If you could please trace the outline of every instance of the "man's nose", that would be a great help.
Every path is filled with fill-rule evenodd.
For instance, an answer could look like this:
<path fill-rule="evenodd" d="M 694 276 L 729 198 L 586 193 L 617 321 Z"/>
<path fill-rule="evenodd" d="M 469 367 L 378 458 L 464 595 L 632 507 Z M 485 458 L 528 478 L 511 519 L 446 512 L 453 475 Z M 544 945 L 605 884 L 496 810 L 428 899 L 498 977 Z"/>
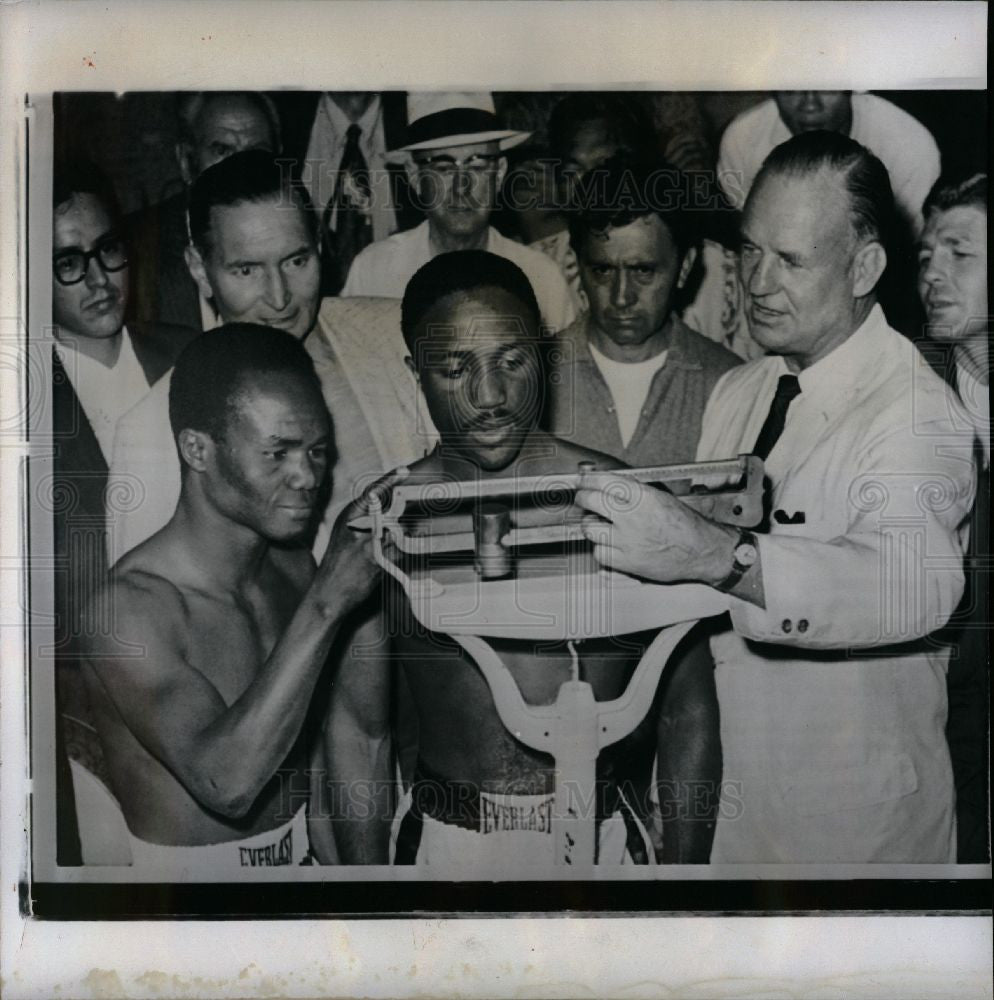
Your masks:
<path fill-rule="evenodd" d="M 87 286 L 91 288 L 99 288 L 107 285 L 109 281 L 108 275 L 101 264 L 98 258 L 94 256 L 88 261 L 85 278 Z"/>
<path fill-rule="evenodd" d="M 277 267 L 267 270 L 266 279 L 265 296 L 267 303 L 279 310 L 284 308 L 288 304 L 290 296 L 286 277 L 281 268 Z"/>
<path fill-rule="evenodd" d="M 472 383 L 472 401 L 475 407 L 482 410 L 494 410 L 503 405 L 506 399 L 506 392 L 503 378 L 500 372 L 494 368 L 488 366 L 481 369 L 475 373 Z"/>
<path fill-rule="evenodd" d="M 803 91 L 800 95 L 800 109 L 806 112 L 809 112 L 821 110 L 822 106 L 822 101 L 821 92 L 815 91 Z"/>
<path fill-rule="evenodd" d="M 614 275 L 611 288 L 611 304 L 617 308 L 624 308 L 632 304 L 636 299 L 635 291 L 630 277 L 623 268 L 619 268 Z"/>
<path fill-rule="evenodd" d="M 774 291 L 776 286 L 775 263 L 768 255 L 762 254 L 753 262 L 746 265 L 745 285 L 749 293 L 755 295 L 763 295 Z"/>
<path fill-rule="evenodd" d="M 933 252 L 929 258 L 922 271 L 922 281 L 928 285 L 932 285 L 937 284 L 942 281 L 945 276 L 946 272 L 945 262 L 941 253 Z"/>
<path fill-rule="evenodd" d="M 287 482 L 291 489 L 305 491 L 315 490 L 321 482 L 324 472 L 323 463 L 315 459 L 306 452 L 301 455 L 299 459 L 290 466 L 287 477 Z"/>

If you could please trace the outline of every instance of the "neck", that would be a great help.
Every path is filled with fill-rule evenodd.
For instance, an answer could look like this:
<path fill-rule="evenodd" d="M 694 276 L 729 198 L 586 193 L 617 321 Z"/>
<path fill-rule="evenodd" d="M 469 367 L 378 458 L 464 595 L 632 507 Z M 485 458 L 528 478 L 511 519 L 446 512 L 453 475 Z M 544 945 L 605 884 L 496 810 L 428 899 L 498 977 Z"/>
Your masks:
<path fill-rule="evenodd" d="M 114 367 L 119 356 L 123 338 L 121 331 L 110 337 L 100 338 L 78 336 L 63 328 L 58 327 L 55 334 L 57 340 L 61 343 L 94 360 L 108 368 Z"/>
<path fill-rule="evenodd" d="M 464 236 L 445 233 L 438 228 L 433 221 L 429 219 L 429 240 L 432 256 L 451 251 L 478 249 L 486 249 L 489 237 L 489 226 L 485 226 L 480 232 Z"/>
<path fill-rule="evenodd" d="M 965 370 L 980 382 L 985 385 L 989 384 L 989 346 L 988 335 L 986 330 L 982 336 L 966 340 L 954 346 L 954 354 L 957 365 Z"/>
<path fill-rule="evenodd" d="M 238 591 L 256 577 L 269 550 L 269 543 L 251 528 L 231 521 L 210 504 L 188 480 L 188 472 L 171 525 L 182 534 L 186 542 L 186 560 L 191 569 L 207 586 L 220 591 Z"/>
<path fill-rule="evenodd" d="M 331 99 L 349 119 L 353 123 L 358 121 L 366 111 L 374 98 L 375 94 L 371 92 L 348 92 L 344 93 L 330 94 Z"/>
<path fill-rule="evenodd" d="M 437 445 L 433 456 L 437 463 L 436 469 L 449 481 L 474 481 L 498 479 L 514 476 L 519 462 L 535 452 L 532 440 L 535 430 L 529 430 L 522 435 L 520 446 L 513 458 L 504 466 L 494 469 L 484 468 L 457 448 L 442 441 Z"/>
<path fill-rule="evenodd" d="M 821 348 L 808 355 L 794 355 L 784 354 L 784 360 L 789 370 L 793 373 L 797 373 L 810 367 L 830 354 L 848 340 L 863 324 L 877 302 L 872 295 L 855 301 L 853 310 L 844 328 L 840 330 L 836 336 L 826 341 Z"/>
<path fill-rule="evenodd" d="M 672 315 L 668 315 L 660 327 L 644 342 L 636 344 L 619 344 L 608 336 L 592 318 L 588 328 L 588 336 L 590 343 L 608 359 L 619 363 L 630 364 L 645 362 L 657 356 L 670 346 L 673 326 Z"/>

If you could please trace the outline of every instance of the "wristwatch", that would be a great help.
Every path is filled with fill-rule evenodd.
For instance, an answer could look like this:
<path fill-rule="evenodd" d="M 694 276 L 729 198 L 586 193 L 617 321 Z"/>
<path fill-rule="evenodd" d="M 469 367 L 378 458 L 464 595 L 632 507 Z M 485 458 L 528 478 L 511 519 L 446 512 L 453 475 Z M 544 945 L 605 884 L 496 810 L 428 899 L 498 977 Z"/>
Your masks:
<path fill-rule="evenodd" d="M 752 532 L 746 529 L 741 529 L 739 539 L 733 551 L 733 567 L 728 576 L 718 583 L 714 585 L 717 590 L 726 593 L 733 589 L 750 567 L 754 565 L 759 557 L 756 537 Z"/>

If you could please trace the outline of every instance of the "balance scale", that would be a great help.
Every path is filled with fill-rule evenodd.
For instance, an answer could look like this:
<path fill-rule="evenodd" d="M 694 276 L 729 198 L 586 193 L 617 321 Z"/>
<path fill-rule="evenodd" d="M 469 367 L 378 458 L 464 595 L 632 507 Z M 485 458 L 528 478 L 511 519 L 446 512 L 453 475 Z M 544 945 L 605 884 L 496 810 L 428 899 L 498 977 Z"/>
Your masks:
<path fill-rule="evenodd" d="M 372 496 L 368 515 L 349 522 L 353 528 L 371 530 L 374 558 L 403 588 L 415 618 L 428 630 L 448 635 L 470 655 L 487 681 L 501 722 L 518 741 L 555 759 L 555 789 L 552 823 L 556 864 L 586 867 L 595 859 L 595 823 L 590 811 L 595 789 L 597 754 L 629 734 L 647 715 L 667 659 L 698 620 L 728 611 L 726 595 L 699 583 L 658 584 L 598 566 L 580 525 L 584 512 L 572 502 L 585 472 L 595 471 L 592 463 L 580 463 L 577 473 L 458 482 L 402 483 L 394 487 L 388 507 Z M 620 479 L 659 486 L 711 519 L 748 528 L 762 520 L 763 463 L 753 455 L 725 461 L 610 471 Z M 571 679 L 562 683 L 554 704 L 530 706 L 487 638 L 565 641 L 572 655 Z M 659 629 L 641 658 L 624 693 L 612 701 L 596 702 L 591 686 L 580 678 L 575 641 Z"/>

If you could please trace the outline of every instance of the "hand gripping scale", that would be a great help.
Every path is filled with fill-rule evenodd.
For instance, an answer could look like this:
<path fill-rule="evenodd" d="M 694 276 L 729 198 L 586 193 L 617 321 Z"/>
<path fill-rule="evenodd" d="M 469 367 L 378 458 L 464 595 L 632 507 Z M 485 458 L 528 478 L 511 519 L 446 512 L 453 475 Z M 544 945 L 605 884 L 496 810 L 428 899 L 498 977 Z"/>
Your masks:
<path fill-rule="evenodd" d="M 468 652 L 487 680 L 502 724 L 521 742 L 556 759 L 553 825 L 557 864 L 581 867 L 593 864 L 595 853 L 594 793 L 598 752 L 631 733 L 647 714 L 668 657 L 698 620 L 725 612 L 728 597 L 702 584 L 657 584 L 598 567 L 580 527 L 582 511 L 572 503 L 584 472 L 594 470 L 585 462 L 577 473 L 458 482 L 404 483 L 395 486 L 386 509 L 373 497 L 369 515 L 350 522 L 353 528 L 372 529 L 374 558 L 403 588 L 415 617 L 429 630 L 448 634 Z M 734 460 L 614 471 L 619 478 L 659 485 L 707 517 L 748 528 L 762 520 L 763 466 L 758 457 L 743 455 Z M 573 655 L 572 678 L 561 685 L 556 702 L 545 707 L 526 704 L 510 672 L 487 641 L 486 637 L 568 641 Z M 597 703 L 590 685 L 580 679 L 574 641 L 649 630 L 661 629 L 643 655 L 622 697 Z"/>

